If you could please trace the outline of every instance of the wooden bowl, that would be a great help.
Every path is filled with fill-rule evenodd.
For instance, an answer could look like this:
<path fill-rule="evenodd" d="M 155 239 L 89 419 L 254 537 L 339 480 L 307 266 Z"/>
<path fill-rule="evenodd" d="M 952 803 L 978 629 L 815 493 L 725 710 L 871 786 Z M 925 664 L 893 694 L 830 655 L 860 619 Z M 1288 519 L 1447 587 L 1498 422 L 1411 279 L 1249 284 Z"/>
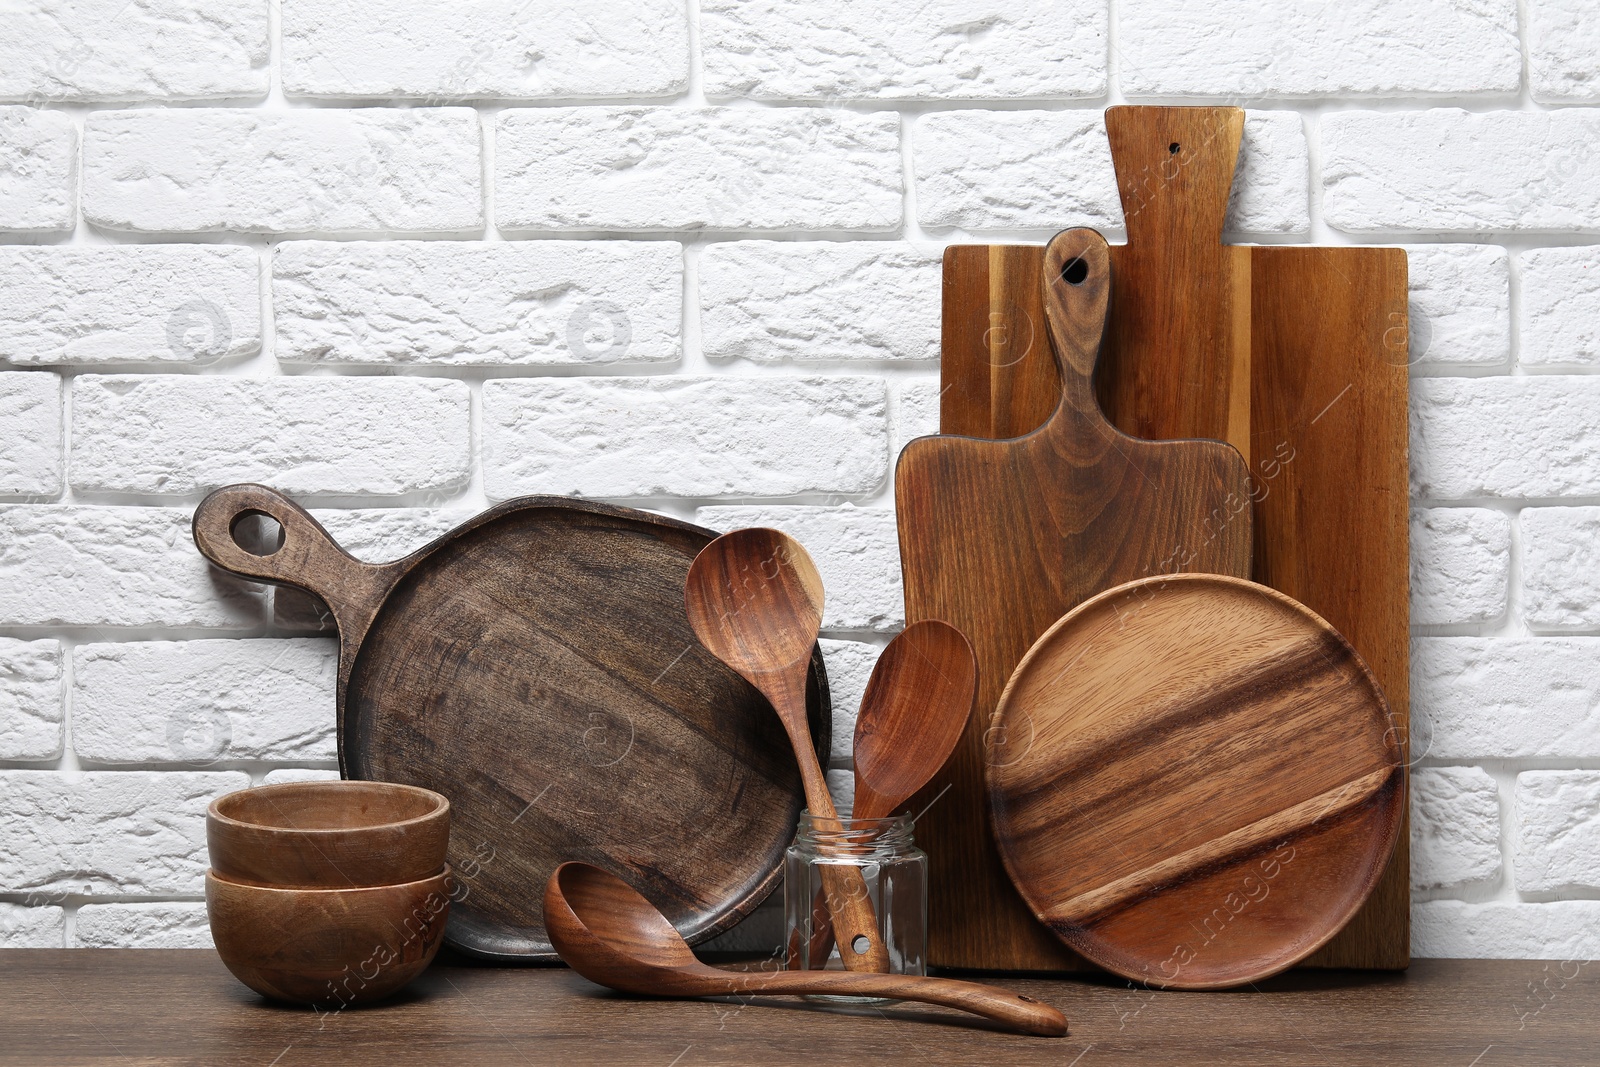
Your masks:
<path fill-rule="evenodd" d="M 460 886 L 447 868 L 430 877 L 398 885 L 352 888 L 290 888 L 237 882 L 207 871 L 206 900 L 213 941 L 225 965 L 240 981 L 265 997 L 330 1010 L 375 1002 L 399 990 L 429 965 L 442 943 L 452 893 Z"/>
<path fill-rule="evenodd" d="M 227 879 L 288 887 L 337 887 L 386 886 L 412 882 L 435 875 L 444 866 L 448 841 L 450 805 L 446 797 L 427 789 L 390 783 L 346 780 L 274 784 L 235 792 L 214 800 L 207 811 L 207 841 L 212 869 Z"/>

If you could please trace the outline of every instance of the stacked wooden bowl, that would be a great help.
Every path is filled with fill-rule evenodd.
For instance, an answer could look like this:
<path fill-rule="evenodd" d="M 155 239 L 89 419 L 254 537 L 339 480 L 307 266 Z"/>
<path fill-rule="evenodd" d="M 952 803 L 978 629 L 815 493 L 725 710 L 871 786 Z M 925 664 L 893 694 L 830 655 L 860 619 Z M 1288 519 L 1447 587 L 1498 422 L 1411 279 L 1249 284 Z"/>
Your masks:
<path fill-rule="evenodd" d="M 442 941 L 455 881 L 445 863 L 450 809 L 447 798 L 430 790 L 395 784 L 349 780 L 289 783 L 244 790 L 216 799 L 208 810 L 207 835 L 211 866 L 206 878 L 207 907 L 214 943 L 228 969 L 250 988 L 272 999 L 314 1005 L 325 1012 L 377 1001 L 399 990 L 430 964 Z"/>

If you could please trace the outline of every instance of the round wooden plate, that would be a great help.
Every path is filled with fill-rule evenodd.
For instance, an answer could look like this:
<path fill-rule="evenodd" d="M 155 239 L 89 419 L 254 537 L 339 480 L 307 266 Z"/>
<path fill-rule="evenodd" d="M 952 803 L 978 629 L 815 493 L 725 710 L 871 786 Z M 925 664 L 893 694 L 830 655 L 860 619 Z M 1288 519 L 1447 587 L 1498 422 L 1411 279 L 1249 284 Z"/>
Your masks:
<path fill-rule="evenodd" d="M 996 843 L 1016 887 L 1037 917 L 1074 950 L 1117 975 L 1162 988 L 1205 989 L 1246 984 L 1290 967 L 1329 940 L 1357 910 L 1382 872 L 1402 824 L 1405 776 L 1399 740 L 1386 700 L 1362 659 L 1330 625 L 1299 603 L 1267 587 L 1222 575 L 1183 574 L 1138 580 L 1101 593 L 1063 616 L 1026 654 L 1005 689 L 986 737 L 986 771 Z"/>
<path fill-rule="evenodd" d="M 755 689 L 703 647 L 688 624 L 683 588 L 692 561 L 714 532 L 647 512 L 566 498 L 522 498 L 488 510 L 405 559 L 381 565 L 362 564 L 342 552 L 310 515 L 270 488 L 234 485 L 209 496 L 195 515 L 196 542 L 210 559 L 237 573 L 307 589 L 328 602 L 340 633 L 339 746 L 344 776 L 422 786 L 446 795 L 452 807 L 448 860 L 462 888 L 451 905 L 447 941 L 477 956 L 512 959 L 556 958 L 543 924 L 541 894 L 550 874 L 562 861 L 582 860 L 615 872 L 656 903 L 691 944 L 703 941 L 739 922 L 773 889 L 804 798 L 795 758 L 777 715 Z M 284 528 L 284 545 L 267 557 L 244 550 L 231 533 L 241 515 L 268 514 Z M 827 685 L 820 654 L 814 651 L 807 693 L 810 729 L 825 763 L 830 732 Z"/>

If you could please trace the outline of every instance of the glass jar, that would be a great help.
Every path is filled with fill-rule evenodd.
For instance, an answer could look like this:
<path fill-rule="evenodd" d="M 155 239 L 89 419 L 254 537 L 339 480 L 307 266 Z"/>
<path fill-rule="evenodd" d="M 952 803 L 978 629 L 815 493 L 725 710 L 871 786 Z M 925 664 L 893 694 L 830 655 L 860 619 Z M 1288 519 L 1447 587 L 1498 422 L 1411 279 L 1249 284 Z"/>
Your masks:
<path fill-rule="evenodd" d="M 824 865 L 850 865 L 860 870 L 888 957 L 890 974 L 924 975 L 927 919 L 927 856 L 913 844 L 913 820 L 908 816 L 870 820 L 819 820 L 802 811 L 794 840 L 787 851 L 785 863 L 786 967 L 792 970 L 841 970 L 845 969 L 832 933 L 820 871 Z M 831 999 L 858 1001 L 863 998 L 844 997 Z"/>

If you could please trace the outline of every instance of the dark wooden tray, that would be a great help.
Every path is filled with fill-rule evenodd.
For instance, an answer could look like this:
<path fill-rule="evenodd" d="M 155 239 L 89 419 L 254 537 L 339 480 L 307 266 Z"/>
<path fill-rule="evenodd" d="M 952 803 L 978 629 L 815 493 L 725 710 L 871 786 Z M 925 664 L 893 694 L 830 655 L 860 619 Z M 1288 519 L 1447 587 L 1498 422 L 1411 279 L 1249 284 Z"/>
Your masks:
<path fill-rule="evenodd" d="M 259 485 L 219 489 L 195 513 L 195 541 L 210 560 L 237 574 L 305 589 L 328 602 L 340 633 L 339 754 L 344 776 L 425 786 L 449 796 L 453 809 L 449 859 L 464 887 L 451 912 L 448 941 L 475 955 L 509 959 L 554 959 L 543 925 L 540 898 L 548 874 L 563 860 L 582 859 L 614 871 L 658 904 L 693 944 L 738 923 L 774 888 L 803 798 L 795 761 L 778 719 L 757 691 L 703 648 L 688 625 L 682 592 L 689 565 L 714 532 L 658 515 L 568 498 L 528 497 L 494 507 L 401 561 L 364 565 L 342 551 L 315 520 L 286 497 Z M 233 527 L 251 514 L 266 514 L 283 526 L 284 543 L 269 556 L 254 555 L 234 541 Z M 814 652 L 808 694 L 811 731 L 826 762 L 830 712 L 821 654 Z"/>

